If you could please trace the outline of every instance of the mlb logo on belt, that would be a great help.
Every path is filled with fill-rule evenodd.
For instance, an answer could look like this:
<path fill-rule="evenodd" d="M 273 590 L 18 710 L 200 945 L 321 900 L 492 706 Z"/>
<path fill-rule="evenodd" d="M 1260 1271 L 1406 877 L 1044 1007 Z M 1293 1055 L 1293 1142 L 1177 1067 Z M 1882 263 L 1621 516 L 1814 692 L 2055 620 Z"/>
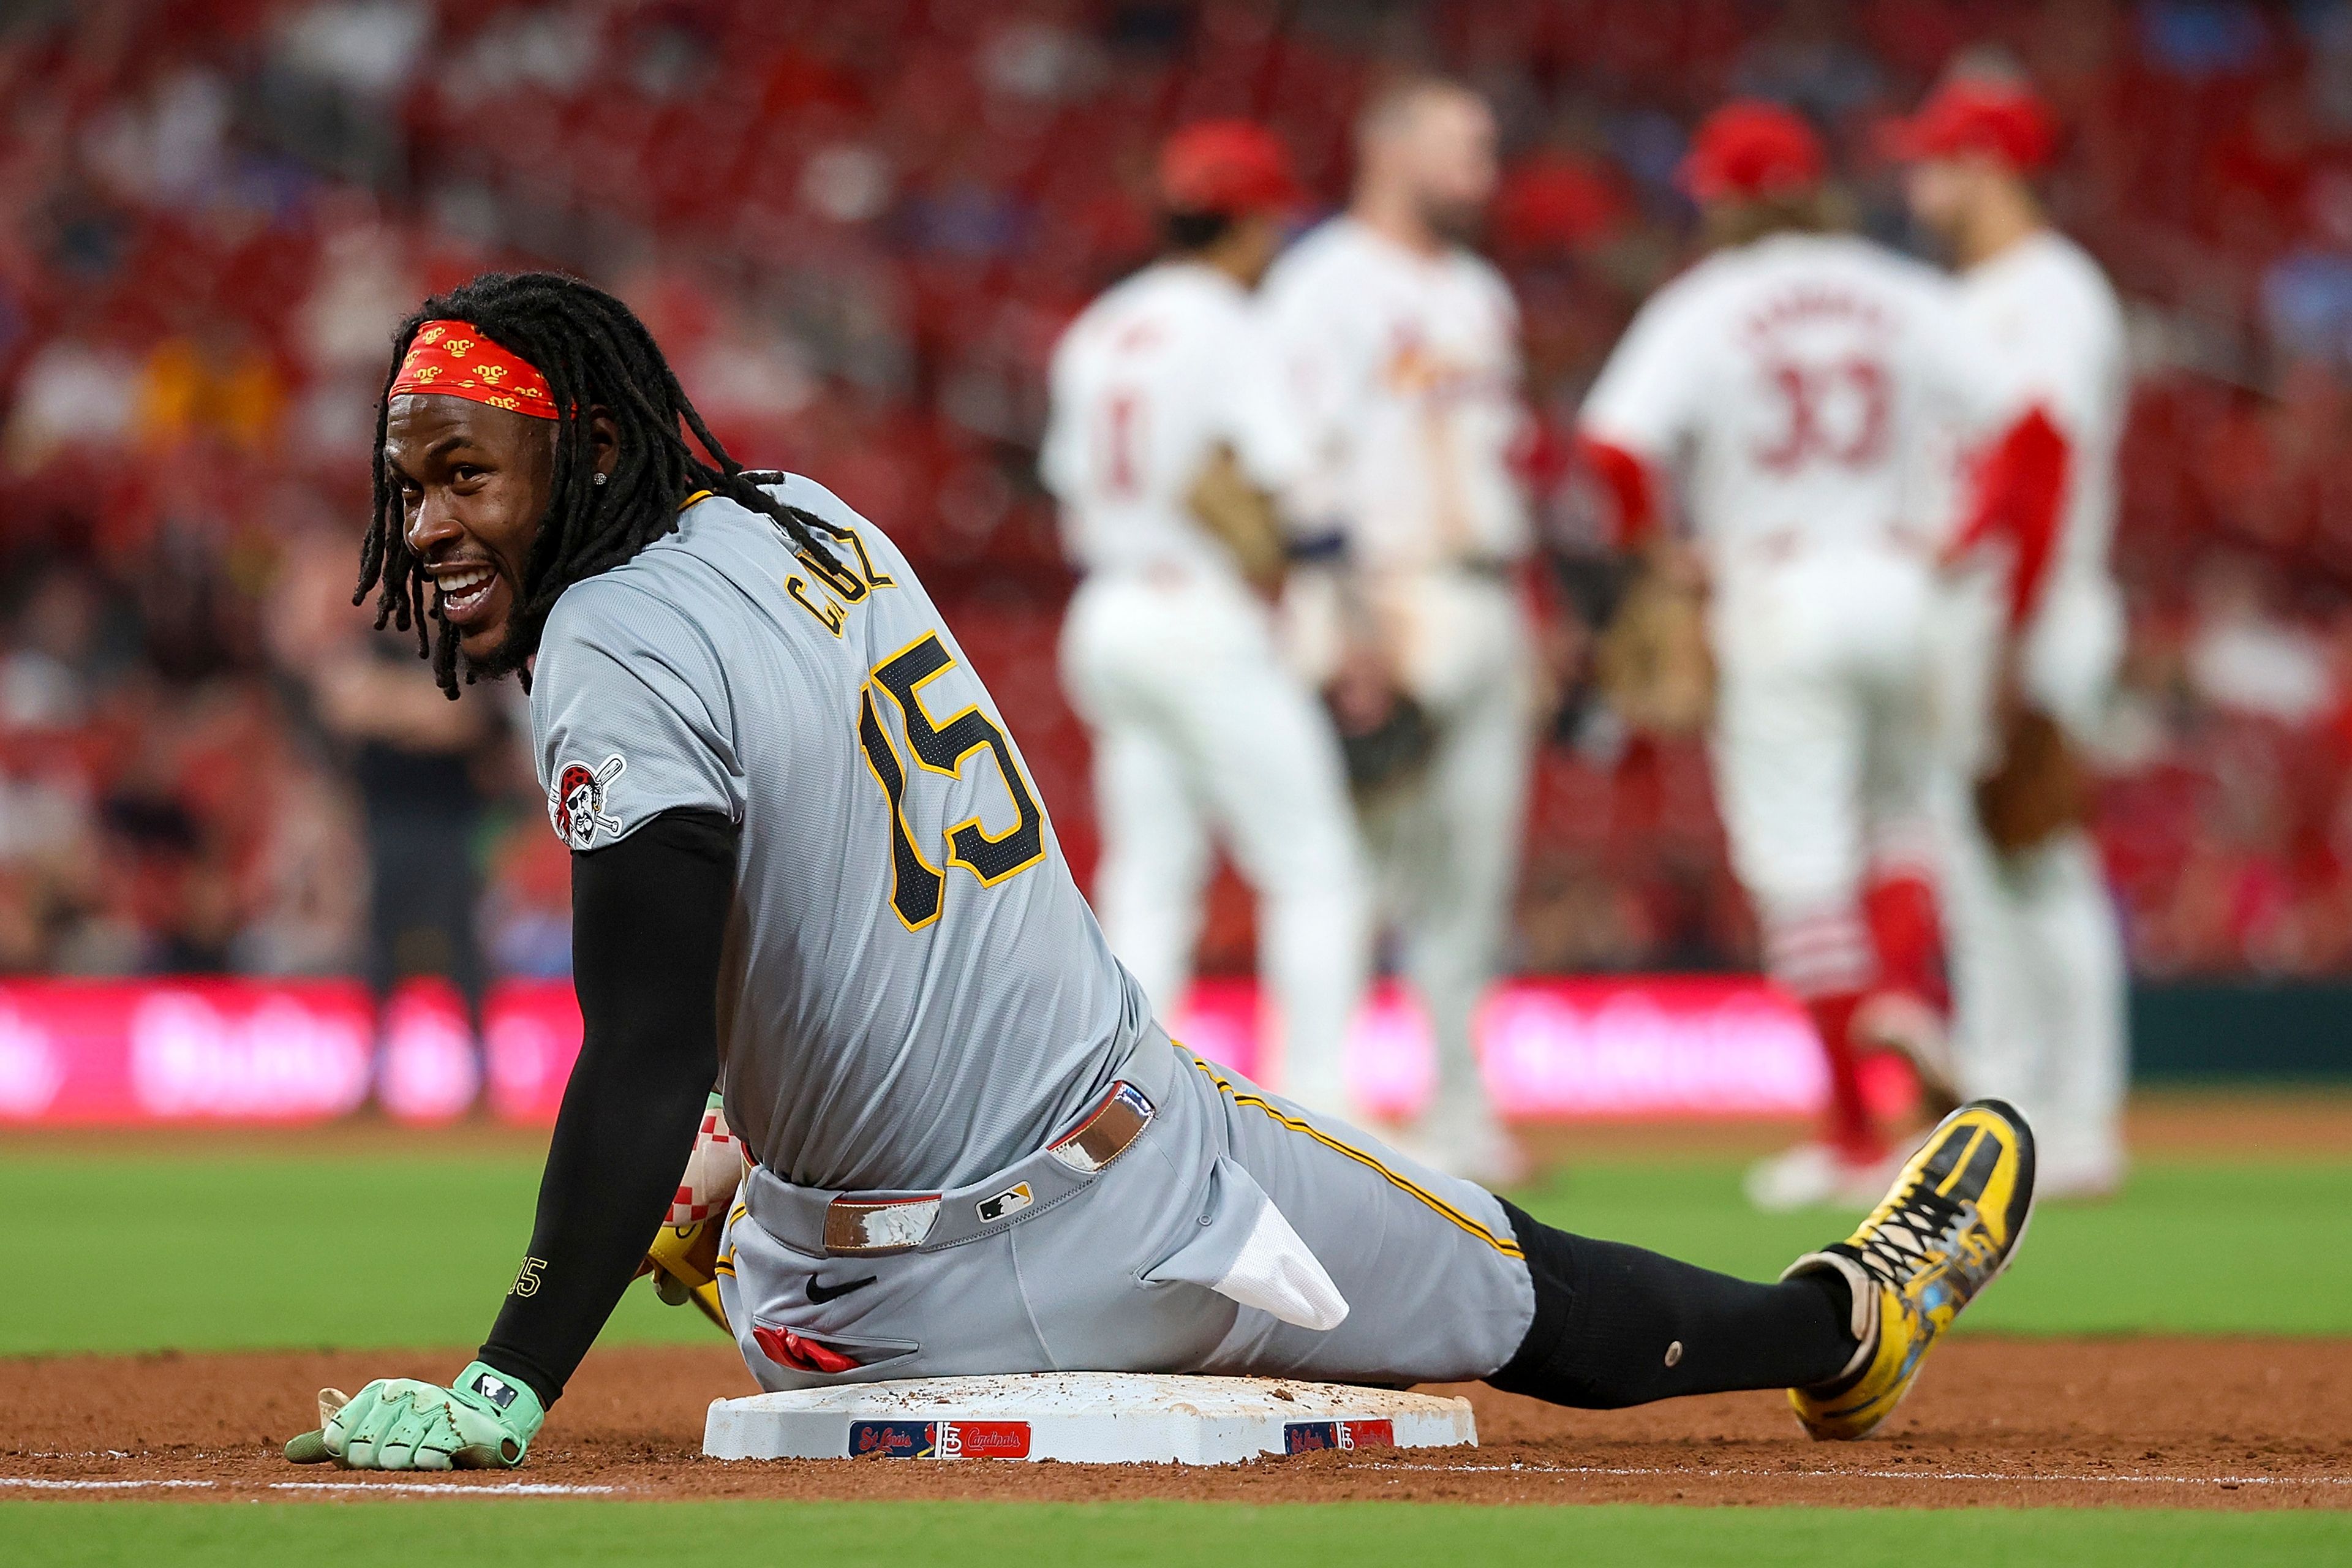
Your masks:
<path fill-rule="evenodd" d="M 984 1223 L 993 1222 L 1026 1208 L 1034 1203 L 1034 1195 L 1029 1184 L 1023 1183 L 982 1201 L 976 1205 L 978 1218 Z"/>

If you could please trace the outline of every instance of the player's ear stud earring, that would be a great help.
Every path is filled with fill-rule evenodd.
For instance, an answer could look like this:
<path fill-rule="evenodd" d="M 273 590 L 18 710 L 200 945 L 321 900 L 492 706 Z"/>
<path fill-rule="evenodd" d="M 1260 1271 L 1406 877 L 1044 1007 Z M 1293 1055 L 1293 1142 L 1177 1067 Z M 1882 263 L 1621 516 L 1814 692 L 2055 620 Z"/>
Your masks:
<path fill-rule="evenodd" d="M 592 484 L 597 487 L 604 487 L 607 482 L 609 476 L 602 471 L 592 475 Z"/>

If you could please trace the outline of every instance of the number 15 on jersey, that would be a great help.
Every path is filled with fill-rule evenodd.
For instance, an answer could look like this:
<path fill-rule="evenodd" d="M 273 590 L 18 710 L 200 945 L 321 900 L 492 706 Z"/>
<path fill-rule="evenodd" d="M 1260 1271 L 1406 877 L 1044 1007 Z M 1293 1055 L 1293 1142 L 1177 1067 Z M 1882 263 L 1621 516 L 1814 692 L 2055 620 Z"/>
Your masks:
<path fill-rule="evenodd" d="M 919 770 L 954 779 L 961 776 L 965 763 L 983 750 L 991 755 L 1015 811 L 1013 826 L 992 836 L 975 815 L 944 830 L 945 863 L 965 868 L 986 888 L 1017 874 L 1045 858 L 1044 815 L 1003 731 L 973 704 L 943 720 L 935 720 L 923 703 L 920 688 L 957 667 L 936 633 L 929 633 L 875 668 L 860 694 L 858 734 L 869 768 L 890 806 L 892 836 L 892 908 L 908 930 L 920 930 L 938 919 L 943 906 L 946 874 L 925 852 L 908 814 L 910 775 L 887 727 L 877 690 L 898 713 L 914 763 Z"/>

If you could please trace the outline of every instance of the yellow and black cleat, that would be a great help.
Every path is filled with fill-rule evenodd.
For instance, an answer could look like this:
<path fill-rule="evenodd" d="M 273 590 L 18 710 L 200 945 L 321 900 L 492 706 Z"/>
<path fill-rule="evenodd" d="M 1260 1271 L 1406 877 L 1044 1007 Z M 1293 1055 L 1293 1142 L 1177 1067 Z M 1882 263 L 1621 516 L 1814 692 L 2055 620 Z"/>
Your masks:
<path fill-rule="evenodd" d="M 1901 1172 L 1888 1195 L 1847 1240 L 1798 1259 L 1782 1277 L 1831 1268 L 1844 1276 L 1853 1295 L 1856 1355 L 1837 1379 L 1812 1387 L 1790 1390 L 1790 1400 L 1802 1426 L 1817 1440 L 1864 1437 L 1892 1413 L 1914 1384 L 1927 1349 L 1966 1305 L 2010 1264 L 2031 1216 L 2035 1167 L 2032 1134 L 2021 1116 L 2005 1102 L 1987 1100 L 1967 1103 L 1942 1121 Z"/>

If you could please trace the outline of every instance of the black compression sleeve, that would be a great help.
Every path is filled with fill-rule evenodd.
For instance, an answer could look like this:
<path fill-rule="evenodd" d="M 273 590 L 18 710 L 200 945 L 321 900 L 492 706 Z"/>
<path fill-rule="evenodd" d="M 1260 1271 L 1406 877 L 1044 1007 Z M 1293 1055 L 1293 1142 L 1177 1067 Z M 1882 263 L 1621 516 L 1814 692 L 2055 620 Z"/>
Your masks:
<path fill-rule="evenodd" d="M 572 856 L 573 981 L 585 1026 L 583 1048 L 566 1088 L 551 1142 L 528 1258 L 479 1354 L 484 1362 L 526 1383 L 551 1406 L 605 1322 L 662 1223 L 694 1142 L 718 1067 L 716 996 L 721 942 L 732 894 L 736 829 L 715 813 L 679 810 L 657 816 L 618 843 Z"/>

